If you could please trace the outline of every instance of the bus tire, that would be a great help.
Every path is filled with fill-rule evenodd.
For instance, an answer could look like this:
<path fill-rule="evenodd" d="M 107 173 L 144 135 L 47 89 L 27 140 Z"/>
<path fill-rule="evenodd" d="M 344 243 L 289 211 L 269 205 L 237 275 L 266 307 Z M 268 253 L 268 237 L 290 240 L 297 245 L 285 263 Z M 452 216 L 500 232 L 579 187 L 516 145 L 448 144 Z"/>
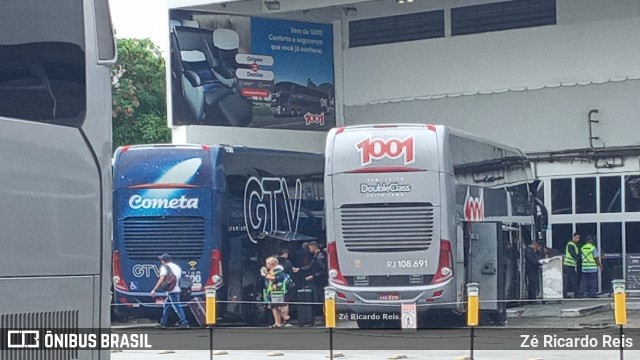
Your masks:
<path fill-rule="evenodd" d="M 113 322 L 124 323 L 128 322 L 129 318 L 128 310 L 124 310 L 122 306 L 113 306 L 112 304 L 111 309 L 111 321 Z"/>
<path fill-rule="evenodd" d="M 296 111 L 293 107 L 290 111 L 290 115 L 293 116 L 295 116 L 296 115 Z"/>
<path fill-rule="evenodd" d="M 128 314 L 129 316 L 127 309 L 123 306 L 117 304 L 115 297 L 115 291 L 112 286 L 111 290 L 110 313 L 111 321 L 114 322 L 123 322 L 123 323 L 128 321 Z"/>

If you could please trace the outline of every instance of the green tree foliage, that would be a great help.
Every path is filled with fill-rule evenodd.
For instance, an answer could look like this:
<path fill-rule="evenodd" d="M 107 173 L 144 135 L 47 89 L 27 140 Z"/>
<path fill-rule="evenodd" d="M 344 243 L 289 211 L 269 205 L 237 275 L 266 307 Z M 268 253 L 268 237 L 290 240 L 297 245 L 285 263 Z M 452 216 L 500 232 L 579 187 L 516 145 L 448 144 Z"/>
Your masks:
<path fill-rule="evenodd" d="M 121 145 L 151 143 L 169 143 L 171 139 L 171 130 L 167 127 L 166 112 L 165 73 L 165 63 L 158 47 L 149 39 L 140 40 L 136 39 L 118 39 L 118 63 L 112 67 L 111 75 L 112 80 L 113 114 L 113 143 L 114 149 Z"/>

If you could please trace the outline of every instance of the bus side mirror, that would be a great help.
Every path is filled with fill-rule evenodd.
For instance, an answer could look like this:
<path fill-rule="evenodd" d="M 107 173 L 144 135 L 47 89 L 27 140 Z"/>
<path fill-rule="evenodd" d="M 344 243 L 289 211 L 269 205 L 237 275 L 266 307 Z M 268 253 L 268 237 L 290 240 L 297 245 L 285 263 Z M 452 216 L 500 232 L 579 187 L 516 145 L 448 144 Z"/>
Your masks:
<path fill-rule="evenodd" d="M 547 209 L 540 199 L 535 196 L 535 224 L 537 232 L 542 232 L 548 230 L 548 213 Z"/>

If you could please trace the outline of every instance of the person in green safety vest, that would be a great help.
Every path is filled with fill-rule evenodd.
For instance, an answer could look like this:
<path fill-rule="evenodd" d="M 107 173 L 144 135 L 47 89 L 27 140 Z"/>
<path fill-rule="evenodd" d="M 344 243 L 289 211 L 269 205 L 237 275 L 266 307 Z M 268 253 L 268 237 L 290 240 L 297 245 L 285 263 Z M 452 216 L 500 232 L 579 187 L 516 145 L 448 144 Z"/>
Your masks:
<path fill-rule="evenodd" d="M 268 303 L 273 315 L 274 323 L 271 327 L 279 328 L 287 325 L 285 315 L 288 314 L 288 306 L 286 297 L 288 290 L 289 277 L 282 266 L 280 266 L 277 257 L 270 257 L 265 260 L 266 266 L 261 269 L 261 274 L 264 278 L 265 282 L 265 287 L 263 291 L 263 298 L 264 302 Z"/>
<path fill-rule="evenodd" d="M 600 260 L 600 255 L 594 244 L 594 238 L 590 234 L 587 238 L 587 242 L 580 250 L 582 262 L 582 274 L 578 296 L 579 297 L 584 297 L 595 298 L 598 288 L 598 269 L 602 270 L 602 264 Z"/>
<path fill-rule="evenodd" d="M 564 279 L 563 284 L 563 298 L 569 298 L 571 293 L 576 298 L 579 287 L 578 278 L 578 271 L 581 260 L 578 244 L 580 240 L 580 234 L 576 232 L 573 235 L 572 239 L 568 241 L 565 247 L 565 250 L 563 262 L 563 275 Z"/>

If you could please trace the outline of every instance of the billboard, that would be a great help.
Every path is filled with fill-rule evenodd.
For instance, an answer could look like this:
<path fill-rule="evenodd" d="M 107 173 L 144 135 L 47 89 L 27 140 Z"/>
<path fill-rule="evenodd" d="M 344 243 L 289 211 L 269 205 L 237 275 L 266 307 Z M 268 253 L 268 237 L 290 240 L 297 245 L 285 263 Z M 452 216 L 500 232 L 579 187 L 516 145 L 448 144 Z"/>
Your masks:
<path fill-rule="evenodd" d="M 283 20 L 216 14 L 171 9 L 170 14 L 170 56 L 172 103 L 172 125 L 200 125 L 309 130 L 328 130 L 335 125 L 335 101 L 333 53 L 333 34 L 332 25 Z"/>

